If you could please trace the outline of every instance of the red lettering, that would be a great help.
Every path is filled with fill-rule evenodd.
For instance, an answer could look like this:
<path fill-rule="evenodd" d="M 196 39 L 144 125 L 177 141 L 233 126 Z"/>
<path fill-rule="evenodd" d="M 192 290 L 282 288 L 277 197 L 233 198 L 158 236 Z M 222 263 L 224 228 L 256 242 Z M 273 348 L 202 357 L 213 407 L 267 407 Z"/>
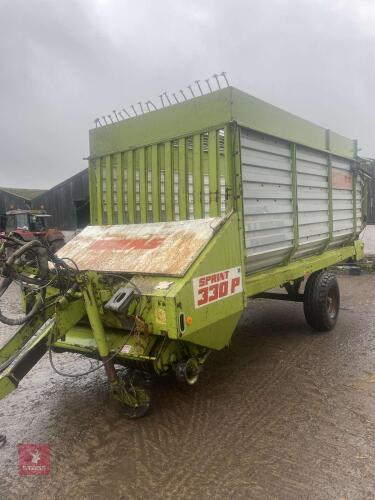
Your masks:
<path fill-rule="evenodd" d="M 200 277 L 199 280 L 199 287 L 202 287 L 206 285 L 206 277 Z"/>
<path fill-rule="evenodd" d="M 228 293 L 228 281 L 222 281 L 219 285 L 219 296 L 220 298 L 225 297 Z"/>
<path fill-rule="evenodd" d="M 197 305 L 200 306 L 206 304 L 208 301 L 208 287 L 205 287 L 198 290 L 198 296 L 199 294 Z"/>
<path fill-rule="evenodd" d="M 214 284 L 209 287 L 209 302 L 212 302 L 218 299 L 219 288 L 218 284 Z"/>
<path fill-rule="evenodd" d="M 233 278 L 231 282 L 231 294 L 235 293 L 235 289 L 240 285 L 240 277 L 235 277 L 237 278 Z"/>
<path fill-rule="evenodd" d="M 150 238 L 126 239 L 109 239 L 99 240 L 90 245 L 90 249 L 97 250 L 121 250 L 125 249 L 146 250 L 154 249 L 160 246 L 164 242 L 165 238 L 163 237 L 148 237 Z"/>

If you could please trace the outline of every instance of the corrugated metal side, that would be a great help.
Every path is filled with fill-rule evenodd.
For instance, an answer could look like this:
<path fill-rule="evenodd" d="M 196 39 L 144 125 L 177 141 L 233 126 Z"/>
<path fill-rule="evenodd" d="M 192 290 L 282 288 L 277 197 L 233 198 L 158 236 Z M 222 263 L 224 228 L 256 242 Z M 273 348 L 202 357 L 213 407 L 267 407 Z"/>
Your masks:
<path fill-rule="evenodd" d="M 246 255 L 246 269 L 253 271 L 279 264 L 287 257 L 291 250 L 293 243 L 292 179 L 291 174 L 291 149 L 289 143 L 243 129 L 241 129 L 241 153 L 245 233 Z"/>
<path fill-rule="evenodd" d="M 241 154 L 246 256 L 246 270 L 250 273 L 322 252 L 328 248 L 333 248 L 350 242 L 359 234 L 362 224 L 362 187 L 360 178 L 353 180 L 351 160 L 297 145 L 242 128 L 241 133 Z M 355 182 L 356 188 L 353 194 L 353 187 Z"/>
<path fill-rule="evenodd" d="M 205 218 L 223 215 L 233 207 L 233 203 L 227 194 L 232 192 L 233 176 L 230 126 L 218 128 L 156 144 L 119 152 L 90 159 L 90 195 L 92 207 L 92 224 L 125 224 Z"/>
<path fill-rule="evenodd" d="M 324 153 L 306 148 L 297 146 L 296 153 L 297 186 L 298 200 L 298 231 L 299 237 L 298 246 L 294 255 L 294 260 L 316 252 L 324 247 L 329 237 L 329 199 L 328 192 L 329 188 L 328 179 L 328 156 Z"/>
<path fill-rule="evenodd" d="M 352 182 L 348 187 L 342 186 L 336 189 L 334 184 L 332 187 L 333 216 L 333 241 L 330 245 L 330 247 L 335 247 L 341 242 L 345 242 L 353 236 L 353 191 Z M 351 170 L 351 162 L 348 160 L 336 157 L 332 157 L 331 162 L 333 171 L 339 175 L 352 177 Z"/>

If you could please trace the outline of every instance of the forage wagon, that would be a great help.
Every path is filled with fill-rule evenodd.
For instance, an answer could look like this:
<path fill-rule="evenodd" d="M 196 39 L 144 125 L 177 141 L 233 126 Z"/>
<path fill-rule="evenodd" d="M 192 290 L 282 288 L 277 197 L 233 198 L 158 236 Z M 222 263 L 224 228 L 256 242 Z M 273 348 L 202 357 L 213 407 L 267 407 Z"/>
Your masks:
<path fill-rule="evenodd" d="M 307 323 L 315 330 L 326 331 L 333 329 L 338 316 L 340 299 L 337 280 L 325 269 L 339 262 L 363 258 L 363 244 L 358 238 L 365 221 L 365 173 L 361 166 L 356 142 L 282 110 L 232 87 L 228 87 L 187 101 L 90 130 L 89 168 L 91 224 L 54 255 L 38 241 L 22 245 L 8 238 L 3 239 L 0 265 L 3 278 L 0 296 L 13 280 L 21 282 L 24 293 L 24 315 L 13 319 L 0 312 L 0 320 L 9 325 L 18 324 L 18 330 L 0 351 L 0 398 L 14 390 L 22 378 L 46 352 L 55 370 L 62 371 L 54 362 L 59 352 L 72 352 L 96 359 L 105 369 L 113 395 L 123 406 L 127 415 L 133 417 L 143 415 L 150 406 L 149 374 L 175 373 L 179 381 L 194 384 L 209 353 L 227 347 L 248 299 L 260 297 L 302 302 Z"/>

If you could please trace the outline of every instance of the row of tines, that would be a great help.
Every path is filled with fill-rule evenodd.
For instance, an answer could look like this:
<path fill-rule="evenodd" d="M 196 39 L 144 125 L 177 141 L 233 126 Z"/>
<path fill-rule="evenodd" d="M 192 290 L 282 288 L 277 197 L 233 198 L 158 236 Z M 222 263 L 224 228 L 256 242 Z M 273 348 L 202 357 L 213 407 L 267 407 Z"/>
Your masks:
<path fill-rule="evenodd" d="M 169 95 L 166 91 L 162 92 L 159 96 L 160 104 L 159 102 L 155 105 L 153 101 L 149 100 L 145 102 L 139 101 L 136 105 L 132 104 L 126 108 L 125 107 L 120 110 L 113 110 L 110 114 L 99 117 L 94 120 L 95 126 L 99 127 L 111 124 L 125 120 L 142 114 L 147 113 L 198 97 L 213 92 L 229 85 L 228 77 L 224 71 L 218 74 L 214 74 L 211 79 L 209 78 L 202 80 L 195 80 L 194 83 L 189 85 L 184 89 L 174 92 Z"/>

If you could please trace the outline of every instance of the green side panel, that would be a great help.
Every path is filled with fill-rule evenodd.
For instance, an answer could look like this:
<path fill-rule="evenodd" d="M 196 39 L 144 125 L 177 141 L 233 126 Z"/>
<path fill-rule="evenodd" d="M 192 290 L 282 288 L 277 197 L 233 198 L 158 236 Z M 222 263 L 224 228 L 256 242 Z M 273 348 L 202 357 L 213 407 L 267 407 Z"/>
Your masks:
<path fill-rule="evenodd" d="M 89 134 L 90 150 L 90 156 L 94 157 L 160 142 L 164 142 L 173 138 L 190 135 L 216 126 L 223 125 L 231 120 L 231 94 L 230 87 L 222 90 L 178 104 L 103 127 L 92 129 Z"/>
<path fill-rule="evenodd" d="M 227 212 L 233 209 L 234 205 L 233 200 L 234 176 L 234 164 L 232 150 L 233 137 L 232 128 L 229 124 L 224 130 L 224 167 L 225 189 L 225 194 L 226 208 Z"/>
<path fill-rule="evenodd" d="M 186 138 L 180 138 L 178 142 L 178 193 L 179 215 L 179 219 L 183 220 L 187 219 L 187 171 L 186 148 Z"/>
<path fill-rule="evenodd" d="M 209 173 L 209 188 L 210 210 L 210 216 L 213 217 L 220 215 L 219 202 L 219 180 L 218 151 L 218 135 L 216 130 L 211 130 L 208 135 L 208 151 Z"/>
<path fill-rule="evenodd" d="M 329 148 L 332 153 L 348 157 L 353 158 L 357 155 L 356 147 L 356 140 L 351 140 L 343 136 L 329 130 Z"/>
<path fill-rule="evenodd" d="M 92 201 L 93 224 L 126 224 L 191 219 L 228 214 L 234 205 L 232 137 L 229 127 L 211 129 L 198 134 L 160 143 L 103 156 L 95 160 L 90 160 L 91 191 Z"/>
<path fill-rule="evenodd" d="M 177 329 L 177 338 L 214 349 L 220 349 L 229 344 L 232 334 L 245 306 L 245 298 L 244 293 L 240 292 L 236 294 L 197 308 L 194 299 L 194 290 L 193 279 L 195 278 L 223 272 L 232 268 L 236 268 L 244 280 L 243 267 L 241 261 L 241 247 L 240 242 L 241 236 L 239 232 L 237 214 L 232 214 L 216 234 L 186 274 L 171 291 L 167 296 L 168 300 L 173 297 L 174 304 L 178 304 L 177 313 L 182 312 L 186 317 L 190 316 L 192 320 L 191 326 L 187 325 L 184 334 Z M 208 294 L 215 293 L 210 288 Z M 174 321 L 178 324 L 178 316 Z M 169 336 L 174 337 L 172 332 Z"/>
<path fill-rule="evenodd" d="M 147 222 L 147 178 L 146 159 L 146 155 L 145 148 L 139 148 L 139 173 L 140 205 L 140 219 L 141 223 Z"/>
<path fill-rule="evenodd" d="M 97 207 L 98 207 L 96 198 L 97 196 L 97 192 L 96 171 L 95 167 L 96 161 L 94 160 L 89 160 L 89 187 L 90 209 L 90 220 L 92 225 L 98 224 L 98 212 Z"/>
<path fill-rule="evenodd" d="M 158 145 L 154 144 L 151 148 L 151 183 L 152 205 L 152 218 L 153 222 L 160 222 L 160 171 L 158 157 Z"/>
<path fill-rule="evenodd" d="M 134 157 L 135 155 L 133 150 L 127 152 L 126 156 L 127 170 L 127 197 L 128 215 L 128 219 L 129 223 L 135 223 L 135 170 Z"/>
<path fill-rule="evenodd" d="M 116 178 L 116 182 L 117 186 L 116 190 L 117 196 L 117 206 L 118 220 L 118 224 L 123 224 L 125 219 L 124 218 L 124 171 L 122 163 L 122 156 L 119 152 L 116 155 L 116 171 L 117 169 Z"/>
<path fill-rule="evenodd" d="M 203 176 L 202 153 L 202 140 L 200 134 L 195 134 L 192 139 L 193 157 L 192 164 L 193 186 L 194 218 L 198 219 L 203 218 L 204 214 L 203 199 Z"/>
<path fill-rule="evenodd" d="M 164 179 L 165 210 L 166 210 L 166 220 L 170 221 L 174 220 L 174 200 L 173 177 L 173 166 L 172 143 L 169 141 L 167 141 L 164 146 L 164 170 L 165 174 Z"/>
<path fill-rule="evenodd" d="M 242 126 L 273 136 L 313 148 L 321 150 L 326 150 L 326 129 L 306 120 L 232 87 L 232 119 Z M 330 151 L 335 154 L 342 156 L 354 158 L 353 143 L 354 142 L 331 132 L 330 137 Z"/>
<path fill-rule="evenodd" d="M 249 297 L 256 295 L 267 290 L 281 286 L 285 283 L 303 277 L 308 277 L 311 273 L 338 263 L 351 258 L 359 260 L 364 257 L 363 247 L 364 247 L 362 240 L 358 240 L 353 245 L 327 251 L 319 255 L 300 260 L 284 266 L 278 266 L 246 277 L 246 295 Z"/>
<path fill-rule="evenodd" d="M 104 202 L 103 193 L 103 182 L 101 164 L 101 160 L 100 158 L 95 161 L 96 186 L 97 186 L 96 206 L 97 214 L 97 221 L 98 225 L 103 224 L 103 206 Z"/>
<path fill-rule="evenodd" d="M 104 160 L 106 163 L 106 196 L 107 204 L 106 202 L 107 210 L 107 224 L 113 224 L 113 187 L 112 164 L 112 156 L 107 156 Z"/>

